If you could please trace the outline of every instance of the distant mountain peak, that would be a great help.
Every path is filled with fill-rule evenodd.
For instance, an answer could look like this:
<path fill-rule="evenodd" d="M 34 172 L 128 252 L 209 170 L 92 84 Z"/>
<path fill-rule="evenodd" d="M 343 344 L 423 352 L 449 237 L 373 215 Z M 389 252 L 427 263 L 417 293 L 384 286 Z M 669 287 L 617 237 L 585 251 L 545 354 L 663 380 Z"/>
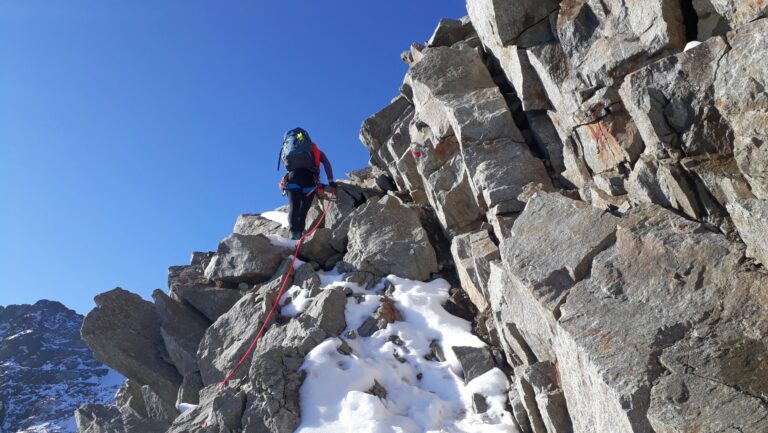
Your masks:
<path fill-rule="evenodd" d="M 59 302 L 47 300 L 41 300 L 32 305 L 11 305 L 0 308 L 0 433 L 68 433 L 77 431 L 72 413 L 81 403 L 111 400 L 123 380 L 122 376 L 93 359 L 90 351 L 80 337 L 79 331 L 83 317 Z"/>

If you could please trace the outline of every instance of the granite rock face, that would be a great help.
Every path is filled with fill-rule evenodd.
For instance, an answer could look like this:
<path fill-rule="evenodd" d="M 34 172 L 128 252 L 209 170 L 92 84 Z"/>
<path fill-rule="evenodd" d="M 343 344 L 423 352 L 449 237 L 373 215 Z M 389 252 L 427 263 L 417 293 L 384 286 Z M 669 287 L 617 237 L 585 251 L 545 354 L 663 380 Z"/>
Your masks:
<path fill-rule="evenodd" d="M 638 2 L 583 0 L 533 3 L 469 0 L 468 14 L 482 47 L 472 39 L 411 49 L 405 81 L 411 86 L 413 114 L 396 122 L 410 121 L 411 148 L 431 207 L 450 242 L 456 273 L 479 318 L 486 314 L 507 362 L 521 373 L 510 400 L 520 431 L 634 432 L 763 431 L 765 400 L 757 380 L 751 390 L 737 384 L 761 369 L 760 361 L 747 363 L 745 339 L 761 339 L 766 252 L 764 143 L 768 94 L 765 89 L 766 6 L 759 2 L 699 0 Z M 393 159 L 381 159 L 385 171 L 392 174 L 399 167 Z M 683 52 L 685 44 L 701 36 L 703 43 Z M 753 359 L 763 359 L 768 353 L 757 344 Z M 551 378 L 536 389 L 530 376 Z M 743 296 L 753 296 L 756 302 L 736 306 Z M 401 192 L 417 195 L 420 191 L 406 187 Z M 547 170 L 535 176 L 537 163 Z"/>
<path fill-rule="evenodd" d="M 287 283 L 312 294 L 302 311 L 274 322 L 232 382 L 220 392 L 216 387 L 247 350 L 283 282 L 289 251 L 272 243 L 283 227 L 256 215 L 244 215 L 216 253 L 195 253 L 190 264 L 169 269 L 169 296 L 157 293 L 154 306 L 122 291 L 101 295 L 82 332 L 99 357 L 135 381 L 120 394 L 116 407 L 82 407 L 83 432 L 140 421 L 167 424 L 173 415 L 161 403 L 180 401 L 199 405 L 172 420 L 169 432 L 293 432 L 301 421 L 302 360 L 315 346 L 346 328 L 346 302 L 362 302 L 359 292 L 339 288 L 320 290 L 327 271 L 334 269 L 361 290 L 387 290 L 376 283 L 389 274 L 422 281 L 440 276 L 453 283 L 445 309 L 466 319 L 490 348 L 430 345 L 424 359 L 443 363 L 450 354 L 467 383 L 496 366 L 508 375 L 508 410 L 516 430 L 523 433 L 621 433 L 768 432 L 768 351 L 765 342 L 768 325 L 768 210 L 766 50 L 768 39 L 767 6 L 761 1 L 707 0 L 579 0 L 549 1 L 467 0 L 468 18 L 442 20 L 425 44 L 414 43 L 401 57 L 409 68 L 394 100 L 363 122 L 359 137 L 370 153 L 369 168 L 354 172 L 340 185 L 337 202 L 299 257 L 307 261 Z M 382 328 L 382 311 L 366 313 L 349 338 L 365 338 Z M 495 401 L 473 391 L 465 413 L 486 414 Z M 113 316 L 135 323 L 117 330 Z M 384 400 L 388 392 L 380 386 L 370 392 Z M 309 219 L 318 219 L 322 208 L 315 205 Z"/>

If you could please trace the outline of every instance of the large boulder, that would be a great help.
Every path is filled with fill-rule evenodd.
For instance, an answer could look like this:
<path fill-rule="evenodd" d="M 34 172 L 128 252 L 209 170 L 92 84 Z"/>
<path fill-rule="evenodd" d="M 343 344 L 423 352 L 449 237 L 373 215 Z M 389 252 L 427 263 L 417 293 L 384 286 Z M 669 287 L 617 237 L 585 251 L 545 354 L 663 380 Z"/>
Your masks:
<path fill-rule="evenodd" d="M 343 227 L 348 221 L 348 216 L 353 212 L 355 208 L 361 205 L 371 197 L 380 197 L 384 193 L 375 187 L 371 187 L 365 186 L 365 182 L 359 181 L 338 181 L 335 196 L 335 201 L 331 207 L 327 211 L 323 227 L 333 230 Z"/>
<path fill-rule="evenodd" d="M 127 377 L 141 384 L 150 384 L 159 396 L 168 403 L 175 404 L 176 394 L 182 378 L 175 366 L 167 361 L 168 357 L 161 331 L 162 320 L 153 304 L 142 299 L 137 295 L 119 288 L 111 291 L 95 296 L 96 307 L 85 318 L 81 331 L 81 335 L 93 352 L 96 359 L 110 366 Z"/>
<path fill-rule="evenodd" d="M 200 404 L 188 410 L 176 418 L 166 433 L 229 433 L 235 431 L 241 431 L 241 417 L 244 409 L 245 393 L 237 387 L 228 387 L 220 390 L 218 385 L 212 385 L 203 389 L 200 394 Z"/>
<path fill-rule="evenodd" d="M 734 157 L 726 156 L 717 157 L 708 155 L 704 157 L 688 158 L 681 161 L 681 165 L 701 183 L 714 200 L 723 208 L 737 200 L 755 198 L 748 183 L 740 171 Z"/>
<path fill-rule="evenodd" d="M 168 428 L 178 414 L 174 404 L 171 404 L 165 401 L 156 394 L 150 386 L 144 385 L 141 389 L 143 398 L 148 415 L 147 419 L 154 421 Z"/>
<path fill-rule="evenodd" d="M 768 333 L 768 296 L 763 289 L 767 277 L 744 264 L 742 247 L 700 225 L 653 204 L 633 209 L 626 218 L 618 219 L 574 206 L 559 209 L 553 195 L 547 200 L 534 197 L 515 225 L 512 238 L 502 244 L 503 270 L 492 263 L 489 284 L 490 300 L 502 344 L 510 362 L 521 367 L 548 360 L 557 366 L 557 377 L 575 431 L 602 431 L 621 432 L 682 431 L 693 425 L 716 427 L 726 420 L 744 431 L 764 431 L 767 410 L 758 403 L 768 388 L 754 372 L 762 369 L 767 350 L 755 341 Z M 531 387 L 521 383 L 523 404 L 531 411 L 531 426 L 544 423 L 544 414 L 557 415 L 561 402 L 546 409 L 545 400 Z M 527 215 L 536 216 L 535 224 Z"/>
<path fill-rule="evenodd" d="M 705 210 L 702 205 L 696 188 L 690 177 L 680 164 L 671 160 L 662 160 L 658 161 L 647 155 L 637 161 L 626 184 L 627 190 L 633 201 L 639 203 L 654 203 L 664 207 L 678 210 L 693 219 L 700 219 L 704 214 Z"/>
<path fill-rule="evenodd" d="M 205 275 L 208 279 L 233 284 L 244 282 L 249 283 L 263 282 L 272 276 L 284 257 L 290 254 L 289 248 L 274 245 L 267 237 L 260 235 L 255 236 L 232 234 L 219 244 L 218 250 L 205 271 Z"/>
<path fill-rule="evenodd" d="M 622 100 L 637 125 L 646 147 L 645 152 L 658 159 L 669 158 L 680 159 L 684 156 L 718 153 L 727 155 L 732 153 L 732 134 L 726 120 L 713 104 L 715 74 L 722 58 L 729 49 L 724 38 L 716 37 L 686 52 L 667 57 L 627 76 L 621 88 Z"/>
<path fill-rule="evenodd" d="M 471 176 L 471 184 L 476 195 L 482 198 L 482 202 L 486 204 L 488 208 L 503 206 L 517 212 L 522 211 L 526 204 L 518 198 L 529 184 L 537 184 L 548 190 L 552 190 L 552 185 L 543 162 L 532 155 L 526 145 L 507 139 L 501 139 L 492 141 L 475 142 L 463 147 L 464 162 Z"/>
<path fill-rule="evenodd" d="M 158 314 L 162 320 L 161 333 L 170 358 L 182 376 L 198 370 L 196 355 L 198 346 L 205 331 L 212 322 L 196 310 L 181 302 L 175 300 L 157 288 L 152 295 Z"/>
<path fill-rule="evenodd" d="M 398 199 L 392 196 L 387 196 L 378 201 L 372 200 L 362 206 L 351 216 L 348 251 L 343 260 L 359 271 L 369 272 L 382 276 L 393 274 L 405 278 L 417 280 L 428 280 L 432 274 L 439 270 L 435 251 L 429 241 L 428 234 L 422 226 L 418 210 L 405 205 Z"/>
<path fill-rule="evenodd" d="M 756 396 L 765 392 L 765 382 L 750 379 L 755 367 L 745 363 L 747 359 L 765 359 L 765 346 L 755 346 L 752 338 L 766 335 L 766 294 L 758 294 L 767 278 L 742 265 L 743 249 L 719 234 L 656 206 L 646 206 L 634 210 L 619 223 L 615 245 L 594 258 L 590 276 L 570 289 L 567 300 L 561 307 L 558 331 L 553 345 L 563 388 L 576 432 L 588 430 L 623 432 L 654 431 L 684 431 L 696 412 L 698 425 L 712 427 L 727 419 L 735 431 L 763 431 L 768 423 L 764 406 L 746 418 L 734 416 L 756 409 Z M 714 386 L 702 386 L 701 378 L 709 379 Z M 744 299 L 750 299 L 751 308 L 743 308 Z M 724 393 L 720 385 L 727 385 L 732 391 Z"/>
<path fill-rule="evenodd" d="M 529 200 L 528 206 L 515 223 L 511 236 L 501 243 L 501 253 L 504 263 L 491 262 L 487 289 L 489 301 L 502 346 L 511 365 L 529 364 L 537 361 L 554 360 L 555 356 L 551 348 L 560 307 L 574 283 L 586 276 L 592 258 L 611 244 L 614 238 L 616 219 L 611 215 L 580 202 L 569 199 L 558 194 L 538 193 Z M 542 226 L 542 221 L 552 221 L 551 225 Z"/>
<path fill-rule="evenodd" d="M 620 77 L 666 55 L 682 50 L 686 42 L 685 28 L 680 2 L 676 0 L 652 0 L 644 1 L 641 7 L 622 0 L 575 0 L 561 3 L 557 25 L 557 33 L 572 68 L 590 87 L 612 85 L 615 77 Z"/>
<path fill-rule="evenodd" d="M 525 210 L 513 225 L 513 235 L 501 244 L 501 254 L 511 287 L 489 287 L 491 303 L 503 323 L 514 323 L 537 358 L 542 361 L 555 359 L 552 349 L 552 341 L 556 332 L 556 322 L 560 314 L 560 308 L 574 284 L 588 276 L 593 258 L 612 245 L 615 239 L 615 229 L 618 219 L 606 212 L 555 193 L 537 193 L 528 203 Z"/>
<path fill-rule="evenodd" d="M 227 289 L 203 284 L 204 285 L 178 285 L 171 289 L 170 296 L 174 299 L 185 302 L 204 315 L 209 321 L 214 322 L 221 316 L 231 309 L 242 297 L 243 293 L 238 290 Z"/>
<path fill-rule="evenodd" d="M 520 1 L 508 0 L 467 0 L 467 8 L 471 19 L 485 45 L 492 44 L 503 46 L 515 45 L 521 34 L 546 18 L 559 7 L 559 2 L 555 0 L 524 0 Z"/>
<path fill-rule="evenodd" d="M 506 102 L 476 50 L 464 47 L 438 47 L 427 50 L 422 60 L 410 68 L 409 75 L 414 92 L 414 102 L 420 120 L 428 124 L 435 138 L 440 139 L 454 134 L 462 143 L 503 138 L 509 138 L 519 143 L 524 141 L 512 118 Z"/>
<path fill-rule="evenodd" d="M 184 376 L 184 377 L 177 396 L 177 406 L 185 403 L 195 405 L 199 404 L 199 396 L 200 392 L 204 387 L 201 376 L 199 371 L 195 371 Z"/>
<path fill-rule="evenodd" d="M 200 343 L 197 354 L 197 359 L 204 386 L 220 383 L 237 364 L 245 353 L 261 327 L 274 300 L 275 293 L 270 292 L 270 287 L 266 287 L 258 292 L 251 292 L 247 294 L 207 329 Z M 242 377 L 245 373 L 244 369 L 239 369 L 237 378 Z"/>
<path fill-rule="evenodd" d="M 333 231 L 327 228 L 318 228 L 313 234 L 305 239 L 299 252 L 299 258 L 306 261 L 313 261 L 317 263 L 324 263 L 330 258 L 339 252 L 334 248 L 332 243 Z"/>
<path fill-rule="evenodd" d="M 612 173 L 620 172 L 624 166 L 631 166 L 638 158 L 643 150 L 643 142 L 636 125 L 622 104 L 617 91 L 611 87 L 599 90 L 579 107 L 580 123 L 574 129 L 572 137 L 579 145 L 581 156 L 586 165 L 592 173 L 596 182 L 603 176 L 611 177 Z M 620 195 L 624 193 L 622 184 L 620 180 L 616 188 L 604 187 L 604 191 L 612 195 Z"/>
<path fill-rule="evenodd" d="M 526 49 L 526 58 L 535 72 L 548 100 L 555 112 L 549 115 L 554 115 L 554 119 L 563 140 L 568 136 L 572 122 L 565 115 L 576 112 L 581 99 L 580 95 L 573 90 L 579 87 L 579 82 L 574 76 L 570 61 L 562 45 L 555 42 L 551 43 L 539 44 Z"/>
<path fill-rule="evenodd" d="M 399 190 L 408 191 L 424 190 L 423 182 L 418 172 L 415 160 L 411 151 L 412 142 L 410 129 L 415 117 L 415 111 L 412 106 L 404 114 L 393 126 L 391 135 L 382 148 L 387 152 L 388 170 Z"/>
<path fill-rule="evenodd" d="M 455 356 L 460 367 L 464 382 L 468 384 L 475 379 L 483 375 L 495 367 L 494 362 L 489 350 L 484 347 L 454 346 L 451 349 Z"/>

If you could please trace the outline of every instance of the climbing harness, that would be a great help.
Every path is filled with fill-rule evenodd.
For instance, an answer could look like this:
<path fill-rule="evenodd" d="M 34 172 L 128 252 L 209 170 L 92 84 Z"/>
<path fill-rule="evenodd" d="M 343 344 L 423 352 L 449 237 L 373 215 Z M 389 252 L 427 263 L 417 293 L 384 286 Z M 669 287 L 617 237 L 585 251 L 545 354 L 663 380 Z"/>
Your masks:
<path fill-rule="evenodd" d="M 324 209 L 319 219 L 312 229 L 301 236 L 297 244 L 290 264 L 284 276 L 276 297 L 259 331 L 246 352 L 231 372 L 225 378 L 220 384 L 219 389 L 223 390 L 238 370 L 246 361 L 250 356 L 254 350 L 258 342 L 265 332 L 272 317 L 276 311 L 291 275 L 294 269 L 300 249 L 305 239 L 313 234 L 320 226 L 323 222 L 330 207 L 331 202 L 335 201 L 334 194 L 329 192 Z"/>

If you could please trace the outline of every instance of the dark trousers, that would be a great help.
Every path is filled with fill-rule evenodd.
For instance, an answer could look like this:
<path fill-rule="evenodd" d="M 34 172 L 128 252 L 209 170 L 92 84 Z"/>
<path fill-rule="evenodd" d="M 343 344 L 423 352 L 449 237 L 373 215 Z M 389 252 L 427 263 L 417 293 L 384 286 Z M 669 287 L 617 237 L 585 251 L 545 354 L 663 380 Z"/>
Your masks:
<path fill-rule="evenodd" d="M 315 192 L 305 193 L 301 190 L 287 190 L 290 204 L 289 219 L 290 229 L 292 233 L 303 233 L 305 229 L 307 215 L 315 196 Z"/>

